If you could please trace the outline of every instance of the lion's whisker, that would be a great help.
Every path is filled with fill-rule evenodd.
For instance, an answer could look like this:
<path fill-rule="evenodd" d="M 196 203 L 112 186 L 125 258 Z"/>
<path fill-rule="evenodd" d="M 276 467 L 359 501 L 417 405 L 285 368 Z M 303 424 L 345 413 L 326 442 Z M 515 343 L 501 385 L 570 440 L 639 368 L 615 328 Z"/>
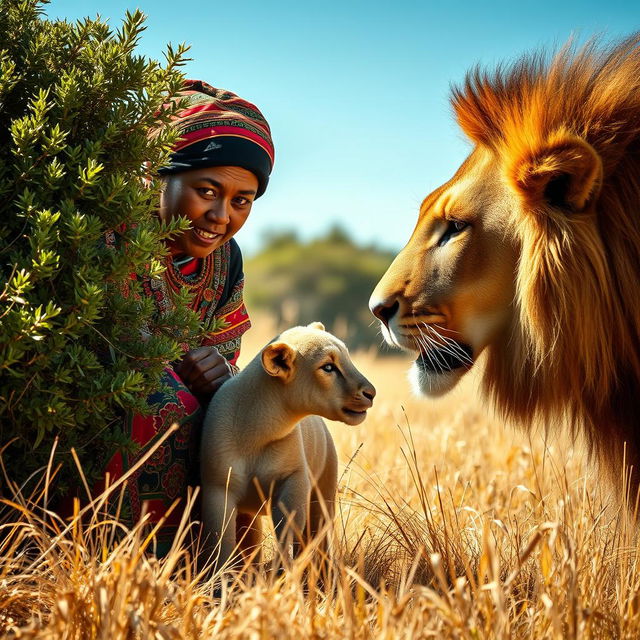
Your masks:
<path fill-rule="evenodd" d="M 424 348 L 421 351 L 421 357 L 423 358 L 426 356 L 429 362 L 433 367 L 439 369 L 442 373 L 442 369 L 439 361 L 434 360 L 433 354 L 434 354 L 433 350 L 429 348 L 428 337 L 424 335 L 419 328 L 420 335 L 417 339 L 418 343 Z"/>
<path fill-rule="evenodd" d="M 435 335 L 440 340 L 435 340 L 431 337 L 429 337 L 430 343 L 437 347 L 437 351 L 442 351 L 449 354 L 467 364 L 473 364 L 473 361 L 457 342 L 439 333 L 435 328 L 435 327 L 426 323 L 419 323 L 423 324 L 427 331 Z M 425 335 L 419 327 L 418 328 L 422 335 Z"/>
<path fill-rule="evenodd" d="M 441 359 L 441 351 L 440 346 L 432 337 L 427 334 L 423 333 L 418 325 L 418 329 L 421 335 L 426 342 L 425 345 L 432 347 L 428 351 L 432 360 L 437 366 L 441 373 L 444 373 L 448 368 L 445 361 Z"/>
<path fill-rule="evenodd" d="M 464 362 L 469 364 L 473 364 L 473 360 L 457 342 L 440 334 L 438 335 L 450 348 L 455 356 L 460 358 Z"/>
<path fill-rule="evenodd" d="M 473 364 L 473 360 L 460 345 L 453 339 L 443 335 L 439 332 L 437 330 L 433 325 L 428 328 L 432 331 L 453 350 L 453 355 L 460 358 L 464 362 L 469 364 Z"/>
<path fill-rule="evenodd" d="M 440 330 L 447 331 L 451 333 L 460 334 L 461 332 L 459 331 L 444 327 L 443 326 L 436 323 L 431 323 L 430 326 Z"/>
<path fill-rule="evenodd" d="M 458 342 L 440 333 L 436 328 L 444 329 L 438 325 L 431 325 L 430 328 L 437 336 L 454 350 L 456 356 L 461 358 L 460 359 L 464 362 L 470 365 L 473 365 L 473 360 L 468 354 L 461 346 Z M 461 333 L 456 331 L 455 333 Z"/>
<path fill-rule="evenodd" d="M 422 344 L 425 346 L 431 362 L 440 370 L 440 373 L 444 373 L 448 368 L 445 362 L 441 359 L 440 350 L 435 340 L 428 335 L 423 333 L 418 325 L 418 329 L 423 340 Z M 429 347 L 437 347 L 435 348 L 427 348 Z"/>

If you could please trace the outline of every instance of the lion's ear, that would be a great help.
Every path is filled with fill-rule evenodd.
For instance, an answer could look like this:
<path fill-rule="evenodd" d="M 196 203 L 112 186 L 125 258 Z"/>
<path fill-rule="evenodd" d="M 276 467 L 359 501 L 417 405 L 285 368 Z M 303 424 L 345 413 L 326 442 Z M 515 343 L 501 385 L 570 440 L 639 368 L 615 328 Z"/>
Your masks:
<path fill-rule="evenodd" d="M 590 144 L 578 137 L 565 131 L 558 131 L 545 142 L 537 147 L 531 148 L 512 161 L 509 176 L 515 189 L 528 204 L 535 207 L 544 204 L 577 212 L 583 211 L 592 200 L 598 195 L 602 180 L 602 160 Z"/>
<path fill-rule="evenodd" d="M 263 369 L 271 376 L 278 377 L 282 379 L 286 382 L 290 380 L 294 372 L 294 364 L 296 353 L 294 349 L 289 345 L 283 342 L 277 342 L 269 345 L 263 349 L 261 356 Z"/>
<path fill-rule="evenodd" d="M 308 328 L 322 330 L 320 331 L 325 331 L 325 327 L 321 322 L 317 321 L 313 322 L 308 325 Z"/>

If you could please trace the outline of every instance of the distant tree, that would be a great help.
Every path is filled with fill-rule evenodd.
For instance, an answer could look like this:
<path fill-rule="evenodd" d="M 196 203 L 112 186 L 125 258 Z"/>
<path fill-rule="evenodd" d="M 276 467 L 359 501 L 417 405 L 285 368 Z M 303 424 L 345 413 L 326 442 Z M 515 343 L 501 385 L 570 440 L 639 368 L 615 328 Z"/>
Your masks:
<path fill-rule="evenodd" d="M 276 250 L 280 247 L 285 247 L 289 245 L 294 245 L 299 243 L 299 238 L 297 232 L 294 230 L 284 230 L 286 231 L 270 232 L 267 233 L 264 240 L 264 246 L 269 248 L 271 251 Z"/>
<path fill-rule="evenodd" d="M 355 244 L 345 230 L 335 225 L 324 236 L 304 243 L 294 233 L 286 232 L 270 236 L 261 251 L 246 262 L 248 305 L 273 313 L 281 326 L 320 320 L 353 348 L 365 347 L 380 343 L 377 325 L 368 309 L 368 299 L 376 284 L 396 254 L 373 247 L 362 247 Z"/>
<path fill-rule="evenodd" d="M 178 70 L 184 59 L 185 47 L 167 48 L 165 66 L 133 53 L 145 23 L 141 12 L 127 13 L 120 29 L 114 33 L 100 18 L 71 22 L 45 19 L 41 2 L 34 0 L 0 0 L 0 277 L 0 443 L 8 476 L 18 484 L 47 462 L 55 436 L 59 438 L 56 458 L 69 468 L 71 446 L 77 450 L 90 480 L 118 446 L 130 446 L 119 428 L 119 409 L 146 410 L 145 396 L 156 387 L 164 365 L 179 356 L 178 342 L 188 341 L 199 330 L 192 313 L 179 310 L 160 319 L 154 317 L 151 300 L 121 294 L 124 283 L 133 286 L 128 274 L 158 274 L 162 271 L 163 240 L 186 226 L 183 221 L 162 227 L 153 214 L 159 191 L 158 180 L 145 187 L 142 182 L 164 162 L 176 135 L 164 130 L 151 139 L 149 129 L 170 117 L 171 109 L 158 114 L 158 107 L 178 90 L 184 78 Z M 104 245 L 105 233 L 118 228 L 123 241 L 113 249 Z M 70 480 L 62 474 L 61 491 Z"/>

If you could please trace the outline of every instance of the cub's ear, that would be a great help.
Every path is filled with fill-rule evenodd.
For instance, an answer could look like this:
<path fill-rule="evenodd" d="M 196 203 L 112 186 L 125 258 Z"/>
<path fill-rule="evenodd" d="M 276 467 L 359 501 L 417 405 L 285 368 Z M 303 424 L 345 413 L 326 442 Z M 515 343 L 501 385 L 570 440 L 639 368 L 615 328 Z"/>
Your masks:
<path fill-rule="evenodd" d="M 313 322 L 308 325 L 308 328 L 317 329 L 323 331 L 325 331 L 325 326 L 320 322 L 315 321 L 317 322 Z"/>
<path fill-rule="evenodd" d="M 528 204 L 534 207 L 544 204 L 577 212 L 583 211 L 598 194 L 601 186 L 603 169 L 601 159 L 592 146 L 580 138 L 561 129 L 548 138 L 546 142 L 529 148 L 511 161 L 509 177 L 515 189 Z"/>
<path fill-rule="evenodd" d="M 263 368 L 269 375 L 283 379 L 285 382 L 289 381 L 294 372 L 294 364 L 296 353 L 294 349 L 289 345 L 283 342 L 277 342 L 269 345 L 264 348 L 261 356 Z"/>

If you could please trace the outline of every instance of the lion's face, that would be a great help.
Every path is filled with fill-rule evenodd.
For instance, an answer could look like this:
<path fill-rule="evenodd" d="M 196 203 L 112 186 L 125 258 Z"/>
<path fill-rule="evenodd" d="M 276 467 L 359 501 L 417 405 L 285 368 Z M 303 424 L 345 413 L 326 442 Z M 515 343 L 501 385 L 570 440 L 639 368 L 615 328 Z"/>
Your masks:
<path fill-rule="evenodd" d="M 574 433 L 582 431 L 594 453 L 614 471 L 618 482 L 623 463 L 640 469 L 637 409 L 640 386 L 640 296 L 638 272 L 640 261 L 640 154 L 640 92 L 637 81 L 640 62 L 640 37 L 635 35 L 617 44 L 600 48 L 594 40 L 578 51 L 568 44 L 551 59 L 544 55 L 526 56 L 492 74 L 476 69 L 468 74 L 463 85 L 453 91 L 452 104 L 459 125 L 475 149 L 453 178 L 424 200 L 415 232 L 372 294 L 371 304 L 388 341 L 418 354 L 413 378 L 424 393 L 441 393 L 453 386 L 484 350 L 481 389 L 501 415 L 525 427 L 569 425 Z M 640 485 L 640 473 L 632 481 L 633 491 Z"/>
<path fill-rule="evenodd" d="M 381 321 L 383 334 L 390 344 L 415 352 L 417 356 L 411 375 L 415 385 L 423 394 L 438 395 L 449 390 L 473 364 L 482 351 L 494 341 L 503 339 L 512 321 L 518 253 L 515 238 L 509 231 L 513 210 L 520 205 L 503 179 L 498 161 L 489 150 L 476 149 L 452 179 L 427 197 L 422 204 L 417 225 L 407 245 L 395 259 L 371 296 L 370 308 Z"/>

